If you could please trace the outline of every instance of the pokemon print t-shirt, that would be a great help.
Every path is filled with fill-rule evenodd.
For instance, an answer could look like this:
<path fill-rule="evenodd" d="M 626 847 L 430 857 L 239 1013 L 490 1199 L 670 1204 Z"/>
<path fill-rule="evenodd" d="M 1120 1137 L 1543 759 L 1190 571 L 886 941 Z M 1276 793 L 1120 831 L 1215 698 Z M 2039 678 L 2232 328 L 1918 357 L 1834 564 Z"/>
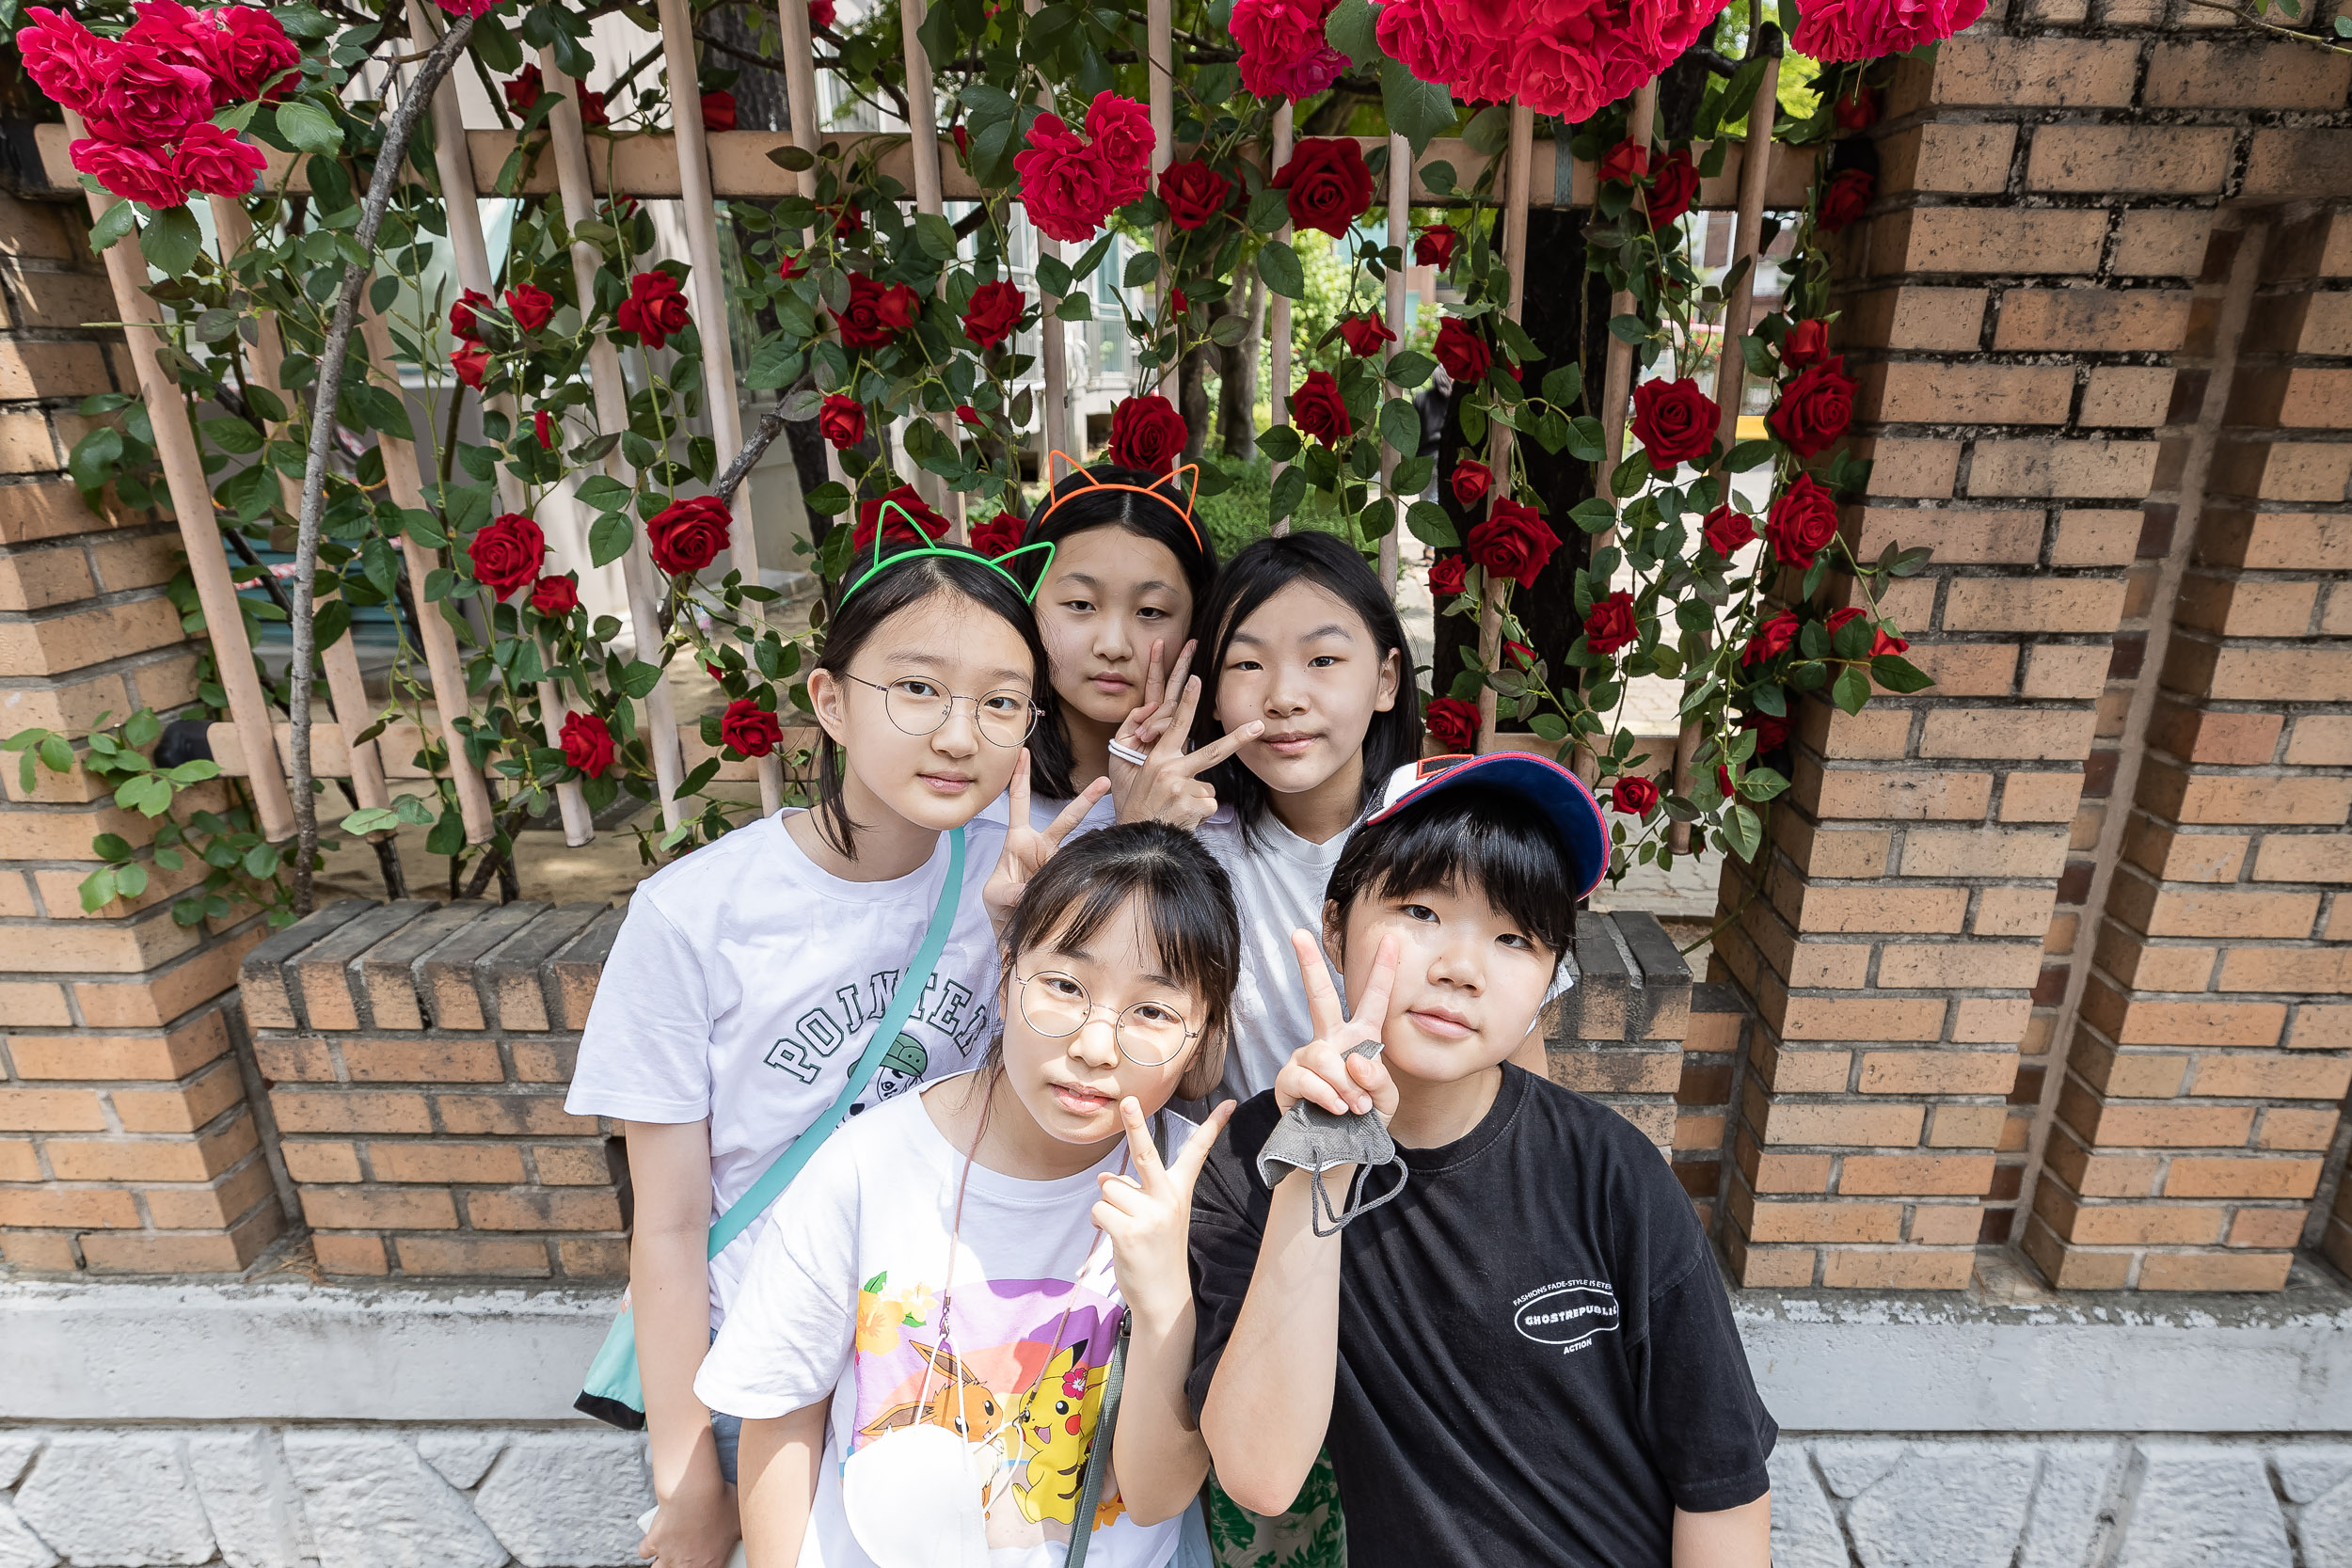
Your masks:
<path fill-rule="evenodd" d="M 913 1422 L 945 1427 L 964 1441 L 985 1512 L 990 1568 L 1057 1568 L 1063 1560 L 1121 1314 L 1109 1245 L 1089 1220 L 1099 1173 L 1123 1169 L 1123 1146 L 1096 1166 L 1060 1180 L 1029 1182 L 972 1165 L 958 1228 L 954 1205 L 965 1157 L 937 1128 L 917 1093 L 880 1105 L 835 1134 L 804 1170 L 761 1236 L 733 1307 L 694 1384 L 709 1408 L 753 1419 L 780 1417 L 831 1396 L 828 1441 L 799 1568 L 862 1568 L 869 1562 L 843 1509 L 842 1466 L 851 1454 Z M 1143 1528 L 1123 1515 L 1113 1471 L 1104 1484 L 1088 1562 L 1108 1568 L 1160 1568 L 1178 1545 L 1179 1519 Z M 1183 1147 L 1193 1127 L 1165 1113 L 1161 1147 Z M 957 1238 L 952 1288 L 947 1275 L 952 1234 Z M 930 1091 L 960 1095 L 961 1083 Z"/>
<path fill-rule="evenodd" d="M 902 969 L 917 953 L 940 898 L 951 854 L 945 833 L 926 863 L 899 879 L 849 882 L 816 865 L 787 831 L 787 811 L 746 825 L 665 868 L 637 886 L 591 1006 L 565 1110 L 663 1125 L 709 1119 L 713 1221 L 838 1097 L 895 991 Z M 1003 848 L 1001 826 L 970 823 L 957 916 L 945 950 L 862 1101 L 865 1107 L 975 1065 L 994 1033 L 998 971 L 995 942 L 979 895 Z M 756 1222 L 710 1263 L 711 1325 L 719 1325 L 765 1222 Z"/>

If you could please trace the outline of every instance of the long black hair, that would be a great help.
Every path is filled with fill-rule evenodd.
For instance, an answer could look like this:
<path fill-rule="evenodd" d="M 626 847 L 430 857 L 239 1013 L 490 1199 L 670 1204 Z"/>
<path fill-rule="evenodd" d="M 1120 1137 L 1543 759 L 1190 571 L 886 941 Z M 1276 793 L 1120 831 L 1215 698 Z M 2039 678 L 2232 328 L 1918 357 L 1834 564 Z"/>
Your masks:
<path fill-rule="evenodd" d="M 840 676 L 882 623 L 898 612 L 939 594 L 956 594 L 1002 619 L 1019 633 L 1033 661 L 1032 693 L 1046 689 L 1048 662 L 1029 605 L 1012 580 L 978 557 L 906 551 L 884 562 L 880 571 L 834 608 L 825 629 L 821 653 L 814 667 Z M 855 833 L 860 826 L 850 816 L 844 797 L 843 753 L 838 744 L 820 728 L 817 758 L 817 816 L 820 833 L 848 858 L 856 860 Z"/>
<path fill-rule="evenodd" d="M 1199 1041 L 1172 1098 L 1200 1101 L 1221 1081 L 1231 1014 L 1231 999 L 1240 970 L 1240 924 L 1228 875 L 1193 834 L 1155 820 L 1104 828 L 1066 843 L 1029 881 L 1002 936 L 1000 958 L 1008 986 L 1016 989 L 1020 955 L 1049 942 L 1066 949 L 1085 944 L 1131 900 L 1137 900 L 1156 948 L 1160 971 L 1202 999 L 1206 1015 L 1187 1022 L 1200 1027 Z M 1001 1034 L 982 1062 L 983 1074 L 1001 1062 Z M 1008 990 L 1008 1007 L 1018 1006 L 1017 990 Z"/>
<path fill-rule="evenodd" d="M 1023 532 L 1023 546 L 1064 540 L 1095 528 L 1113 527 L 1168 548 L 1179 563 L 1189 590 L 1195 628 L 1219 570 L 1213 546 L 1195 519 L 1188 519 L 1184 492 L 1172 480 L 1116 465 L 1104 464 L 1066 475 L 1039 504 Z M 1033 787 L 1041 799 L 1073 799 L 1084 784 L 1072 778 L 1074 757 L 1064 717 L 1048 677 L 1040 702 L 1044 711 L 1030 742 Z M 1042 552 L 1012 563 L 1035 596 L 1046 567 Z M 1131 485 L 1152 492 L 1147 496 L 1110 485 Z"/>
<path fill-rule="evenodd" d="M 1394 652 L 1401 667 L 1396 699 L 1390 709 L 1374 713 L 1362 745 L 1361 811 L 1394 768 L 1420 756 L 1423 725 L 1415 692 L 1414 669 L 1400 617 L 1376 574 L 1352 546 L 1334 535 L 1315 531 L 1260 539 L 1244 547 L 1220 572 L 1207 605 L 1196 612 L 1195 626 L 1206 657 L 1195 659 L 1203 683 L 1190 743 L 1196 748 L 1214 742 L 1224 731 L 1216 717 L 1220 673 L 1233 636 L 1245 621 L 1281 590 L 1302 580 L 1322 588 L 1342 601 L 1366 626 L 1382 659 Z M 1246 837 L 1255 838 L 1271 805 L 1272 792 L 1235 756 L 1208 774 L 1220 800 L 1234 805 Z"/>

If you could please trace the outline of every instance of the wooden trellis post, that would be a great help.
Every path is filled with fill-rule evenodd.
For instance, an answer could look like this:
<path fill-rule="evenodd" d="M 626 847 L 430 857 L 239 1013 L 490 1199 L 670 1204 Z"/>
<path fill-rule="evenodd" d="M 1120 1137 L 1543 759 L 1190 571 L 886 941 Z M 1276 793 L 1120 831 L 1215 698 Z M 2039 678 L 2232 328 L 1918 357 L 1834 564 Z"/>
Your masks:
<path fill-rule="evenodd" d="M 1504 251 L 1509 278 L 1506 313 L 1515 323 L 1521 314 L 1528 248 L 1529 211 L 1534 150 L 1532 108 L 1515 103 L 1510 110 L 1506 176 L 1508 183 L 1504 214 Z M 1501 653 L 1502 610 L 1493 583 L 1484 583 L 1478 649 L 1483 669 L 1492 671 Z M 1507 490 L 1513 431 L 1500 420 L 1492 421 L 1490 457 L 1498 495 Z M 1482 683 L 1478 696 L 1479 726 L 1476 750 L 1482 753 L 1494 750 L 1498 695 L 1490 684 Z"/>
<path fill-rule="evenodd" d="M 1391 134 L 1388 144 L 1387 243 L 1399 250 L 1399 265 L 1387 270 L 1384 307 L 1384 325 L 1401 343 L 1406 334 L 1406 263 L 1409 258 L 1412 155 L 1409 142 L 1402 135 Z M 1405 515 L 1411 498 L 1395 494 L 1391 483 L 1397 463 L 1416 453 L 1402 453 L 1382 441 L 1381 478 L 1391 500 L 1391 523 L 1379 545 L 1379 573 L 1392 598 L 1398 591 L 1398 562 Z M 1390 395 L 1401 395 L 1403 389 L 1390 384 Z"/>
<path fill-rule="evenodd" d="M 1277 428 L 1289 425 L 1291 361 L 1291 301 L 1269 287 L 1266 325 L 1267 346 L 1270 354 L 1270 425 Z M 1294 143 L 1294 116 L 1292 104 L 1286 101 L 1277 107 L 1273 126 L 1273 144 L 1268 168 L 1269 177 L 1278 172 L 1291 159 Z M 1276 239 L 1288 244 L 1295 232 L 1286 221 L 1277 232 Z M 1289 532 L 1288 517 L 1274 522 L 1271 531 L 1279 536 Z M 1278 479 L 1287 465 L 1279 461 L 1272 463 L 1271 474 Z"/>
<path fill-rule="evenodd" d="M 578 101 L 578 87 L 558 69 L 551 51 L 542 51 L 541 61 L 546 87 L 563 97 L 548 119 L 561 198 L 571 229 L 593 220 L 596 214 Z M 678 733 L 665 677 L 644 699 L 645 736 L 654 766 L 665 829 L 676 829 L 684 814 L 676 794 L 683 773 Z M 630 546 L 623 557 L 624 580 L 639 657 L 659 663 L 663 648 L 658 580 L 643 530 L 632 522 Z M 628 428 L 627 388 L 616 351 L 608 335 L 598 333 L 590 344 L 589 370 L 599 431 L 614 436 Z M 570 246 L 577 291 L 585 310 L 594 309 L 596 277 L 603 258 L 593 243 L 576 239 Z M 634 485 L 635 474 L 616 443 L 604 460 L 607 472 L 621 483 Z"/>
<path fill-rule="evenodd" d="M 1173 163 L 1174 119 L 1172 0 L 1146 0 L 1146 54 L 1150 123 L 1154 136 L 1150 166 L 1155 193 L 1159 178 Z M 1159 369 L 1158 392 L 1174 403 L 1178 396 L 1181 352 Z M 1169 226 L 1164 222 L 1157 229 L 1157 247 L 1163 259 L 1163 275 L 1157 286 L 1162 299 L 1168 299 L 1174 281 L 1165 271 Z M 1184 324 L 1173 320 L 1175 341 L 1181 349 Z"/>
<path fill-rule="evenodd" d="M 673 122 L 694 304 L 702 350 L 703 384 L 717 451 L 723 463 L 744 446 L 741 413 L 732 353 L 728 288 L 717 231 L 706 132 L 701 114 L 698 71 L 688 0 L 657 0 L 669 83 Z M 762 586 L 751 473 L 746 472 L 731 497 L 730 551 L 733 564 L 752 586 Z M 755 762 L 763 815 L 771 815 L 783 807 L 783 759 L 771 752 Z M 746 600 L 745 609 L 755 624 L 765 624 L 764 604 Z"/>
<path fill-rule="evenodd" d="M 275 742 L 275 727 L 258 674 L 214 513 L 213 499 L 181 388 L 162 370 L 156 352 L 162 319 L 160 309 L 147 293 L 147 265 L 135 237 L 126 236 L 105 249 L 104 261 L 145 404 L 221 681 L 246 763 L 261 832 L 272 843 L 291 839 L 295 832 L 292 801 Z M 67 130 L 76 139 L 86 134 L 79 115 L 68 108 L 63 112 Z M 110 201 L 93 192 L 87 199 L 93 220 L 103 215 Z"/>

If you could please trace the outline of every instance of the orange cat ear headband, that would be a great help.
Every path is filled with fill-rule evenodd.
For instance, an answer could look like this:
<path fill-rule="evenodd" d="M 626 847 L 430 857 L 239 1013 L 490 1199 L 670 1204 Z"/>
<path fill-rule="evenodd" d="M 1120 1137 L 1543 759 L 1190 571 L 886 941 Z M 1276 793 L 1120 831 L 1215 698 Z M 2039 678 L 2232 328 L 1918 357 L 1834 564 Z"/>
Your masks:
<path fill-rule="evenodd" d="M 1039 519 L 1041 527 L 1064 501 L 1095 491 L 1121 490 L 1148 496 L 1165 505 L 1176 506 L 1169 497 L 1159 489 L 1125 483 L 1098 481 L 1082 466 L 1058 450 L 1049 451 L 1046 476 L 1053 498 Z M 1194 515 L 1200 474 L 1198 464 L 1186 464 L 1174 469 L 1167 483 L 1180 483 L 1189 474 L 1183 506 L 1177 507 L 1203 557 L 1208 551 Z M 1085 482 L 1063 490 L 1053 472 L 1053 460 L 1059 459 L 1073 476 Z"/>

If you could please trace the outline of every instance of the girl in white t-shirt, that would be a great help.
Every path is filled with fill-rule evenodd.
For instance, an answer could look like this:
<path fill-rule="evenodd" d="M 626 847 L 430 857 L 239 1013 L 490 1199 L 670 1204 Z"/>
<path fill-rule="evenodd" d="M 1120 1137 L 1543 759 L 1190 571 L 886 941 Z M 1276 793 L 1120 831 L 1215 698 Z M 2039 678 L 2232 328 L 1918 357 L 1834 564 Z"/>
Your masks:
<path fill-rule="evenodd" d="M 1177 1551 L 1182 1516 L 1201 1486 L 1208 1456 L 1185 1404 L 1194 1335 L 1187 1249 L 1191 1185 L 1226 1113 L 1197 1130 L 1160 1107 L 1217 1082 L 1238 949 L 1238 922 L 1227 879 L 1195 837 L 1162 823 L 1103 829 L 1065 847 L 1031 879 L 1004 934 L 1000 1040 L 976 1071 L 882 1104 L 845 1128 L 818 1153 L 760 1238 L 743 1286 L 694 1386 L 705 1402 L 741 1417 L 741 1511 L 751 1568 L 1057 1568 L 1074 1534 L 1092 1529 L 1089 1560 L 1104 1568 L 1157 1568 Z M 1123 1319 L 1126 1346 L 1114 1446 L 1090 1515 L 1080 1518 L 1095 1433 Z"/>
<path fill-rule="evenodd" d="M 583 1032 L 567 1110 L 625 1119 L 635 1209 L 629 1288 L 659 1514 L 640 1551 L 666 1568 L 721 1568 L 738 1535 L 732 1422 L 715 1419 L 691 1390 L 695 1374 L 741 1278 L 758 1226 L 707 1260 L 709 1227 L 838 1098 L 944 897 L 958 911 L 946 947 L 858 1109 L 974 1064 L 993 1036 L 998 976 L 989 902 L 1006 909 L 1068 822 L 1042 832 L 973 820 L 1023 768 L 1046 662 L 1023 590 L 1003 568 L 970 553 L 936 546 L 896 553 L 854 578 L 836 605 L 807 689 L 820 728 L 818 805 L 753 822 L 657 873 L 635 889 Z M 961 884 L 949 887 L 950 829 L 968 833 Z M 1100 789 L 1073 804 L 1072 822 Z"/>

